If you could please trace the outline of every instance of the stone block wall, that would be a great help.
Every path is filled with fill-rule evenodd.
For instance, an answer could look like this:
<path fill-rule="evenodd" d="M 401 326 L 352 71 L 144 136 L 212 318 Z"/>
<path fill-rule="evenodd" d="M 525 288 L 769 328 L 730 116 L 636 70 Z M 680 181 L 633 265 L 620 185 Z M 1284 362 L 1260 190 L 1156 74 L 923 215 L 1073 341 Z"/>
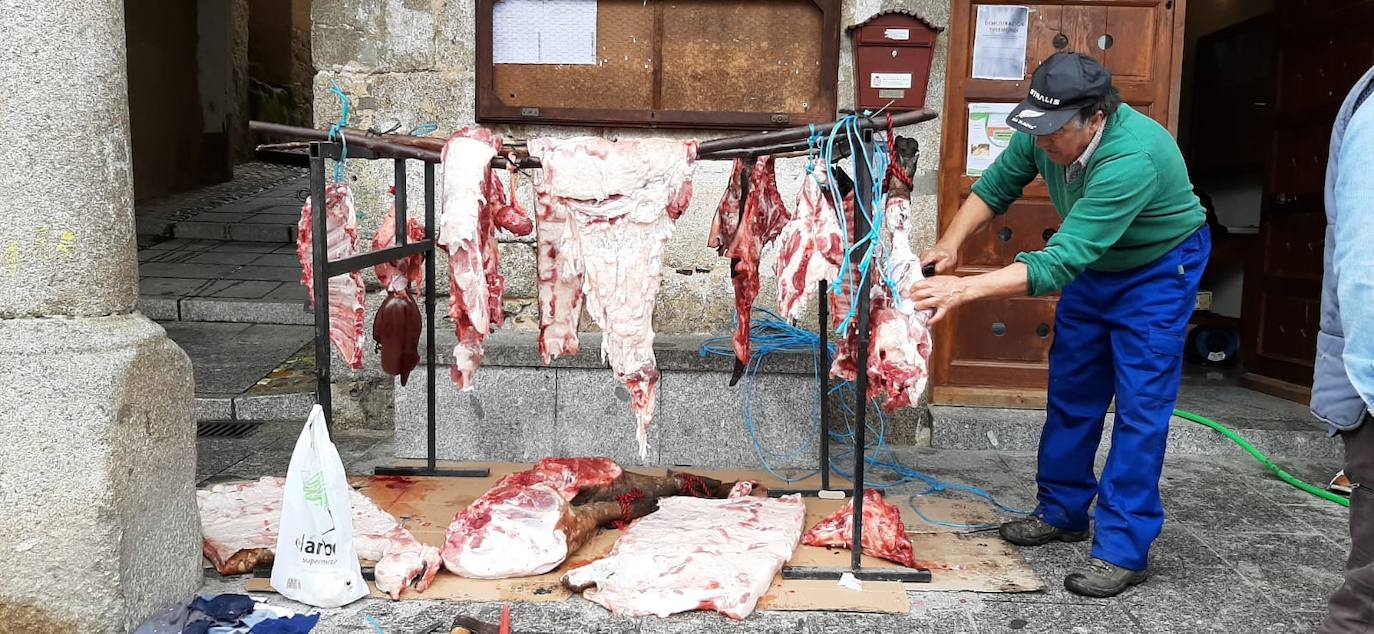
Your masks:
<path fill-rule="evenodd" d="M 425 123 L 437 123 L 439 134 L 475 123 L 475 3 L 464 0 L 314 0 L 312 16 L 312 52 L 316 74 L 313 89 L 316 127 L 328 126 L 340 117 L 340 105 L 329 89 L 335 83 L 352 98 L 350 125 L 363 129 L 381 121 L 398 120 L 403 131 Z M 665 334 L 728 333 L 735 312 L 728 263 L 705 244 L 712 217 L 727 185 L 729 162 L 701 162 L 695 172 L 692 203 L 678 224 L 666 254 L 663 283 L 654 317 L 655 331 Z M 502 234 L 501 267 L 508 283 L 506 294 L 507 329 L 532 330 L 538 325 L 535 252 L 532 239 Z M 938 120 L 901 131 L 920 140 L 921 154 L 913 198 L 913 247 L 919 249 L 934 243 L 936 227 L 937 181 L 941 124 Z M 346 174 L 353 187 L 365 239 L 370 237 L 392 201 L 387 191 L 394 181 L 394 165 L 383 161 L 348 161 Z M 886 10 L 914 11 L 940 27 L 949 24 L 948 0 L 844 0 L 841 30 Z M 693 135 L 686 131 L 530 125 L 492 125 L 509 138 L 588 135 L 625 138 L 653 135 L 683 138 Z M 927 106 L 939 111 L 943 106 L 948 35 L 940 34 L 928 86 Z M 799 158 L 779 161 L 777 172 L 781 192 L 788 205 L 795 204 L 806 162 Z M 849 38 L 843 33 L 838 89 L 841 109 L 852 107 L 853 75 Z M 757 304 L 771 308 L 776 306 L 776 288 L 772 273 L 773 247 L 764 252 L 762 288 Z M 413 213 L 422 214 L 422 167 L 412 160 L 408 175 L 408 195 Z M 518 196 L 523 206 L 533 209 L 534 197 L 525 176 L 518 176 Z M 438 283 L 447 293 L 447 276 L 441 260 Z M 700 133 L 702 139 L 731 134 L 713 131 Z M 582 328 L 593 332 L 597 326 L 584 316 Z M 814 328 L 814 312 L 803 323 Z M 364 274 L 371 285 L 376 283 L 370 271 Z"/>

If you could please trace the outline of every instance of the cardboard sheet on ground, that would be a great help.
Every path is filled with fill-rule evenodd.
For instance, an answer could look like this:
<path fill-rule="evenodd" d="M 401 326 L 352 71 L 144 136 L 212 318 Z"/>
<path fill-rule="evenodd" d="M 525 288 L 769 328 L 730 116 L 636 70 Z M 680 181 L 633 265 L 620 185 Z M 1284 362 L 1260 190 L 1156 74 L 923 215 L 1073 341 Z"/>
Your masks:
<path fill-rule="evenodd" d="M 1013 546 L 987 534 L 963 535 L 926 524 L 913 515 L 903 499 L 903 517 L 911 534 L 918 561 L 930 562 L 934 583 L 907 585 L 914 590 L 967 590 L 985 592 L 1020 592 L 1038 590 L 1044 586 Z M 491 487 L 502 476 L 528 468 L 529 464 L 481 463 L 491 471 L 487 478 L 420 478 L 379 476 L 354 478 L 355 487 L 397 518 L 422 542 L 442 547 L 445 530 L 453 516 Z M 564 601 L 572 594 L 559 584 L 563 571 L 607 554 L 621 532 L 609 529 L 602 531 L 558 569 L 544 575 L 508 580 L 463 579 L 444 570 L 423 594 L 407 590 L 401 599 L 484 601 Z M 865 582 L 863 593 L 845 590 L 832 581 L 783 580 L 779 575 L 757 609 L 778 610 L 819 610 L 906 613 L 911 608 L 902 583 Z M 990 514 L 977 515 L 976 504 L 935 497 L 922 499 L 922 510 L 929 516 L 953 522 L 976 523 L 991 520 Z M 850 552 L 800 546 L 788 566 L 848 566 Z M 693 473 L 725 480 L 754 479 L 771 488 L 815 488 L 819 480 L 788 485 L 769 476 L 748 471 L 691 469 Z M 806 529 L 840 508 L 844 501 L 807 498 Z M 246 591 L 272 592 L 268 578 L 250 578 L 245 585 Z M 896 564 L 864 556 L 864 566 L 892 568 Z M 630 468 L 639 473 L 661 475 L 667 470 L 660 468 Z M 848 486 L 847 481 L 835 479 L 831 487 Z M 372 596 L 380 598 L 387 596 L 373 588 Z"/>

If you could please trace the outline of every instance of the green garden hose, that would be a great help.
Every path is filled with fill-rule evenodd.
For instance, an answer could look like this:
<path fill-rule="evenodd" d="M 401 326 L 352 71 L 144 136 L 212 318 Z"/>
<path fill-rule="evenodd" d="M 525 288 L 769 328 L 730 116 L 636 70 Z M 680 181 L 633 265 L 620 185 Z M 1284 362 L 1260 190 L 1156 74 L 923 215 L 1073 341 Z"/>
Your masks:
<path fill-rule="evenodd" d="M 1247 441 L 1231 430 L 1220 423 L 1194 413 L 1181 410 L 1174 410 L 1173 414 L 1178 417 L 1209 427 L 1230 439 L 1246 451 L 1283 481 L 1310 494 L 1327 499 L 1343 506 L 1349 507 L 1349 499 L 1298 479 L 1276 465 L 1266 456 L 1255 448 Z"/>

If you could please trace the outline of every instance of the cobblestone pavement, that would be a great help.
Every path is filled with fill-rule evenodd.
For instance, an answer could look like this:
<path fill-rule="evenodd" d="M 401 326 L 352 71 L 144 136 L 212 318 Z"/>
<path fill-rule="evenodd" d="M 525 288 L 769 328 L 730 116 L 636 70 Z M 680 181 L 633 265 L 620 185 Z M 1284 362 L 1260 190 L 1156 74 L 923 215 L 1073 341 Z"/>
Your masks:
<path fill-rule="evenodd" d="M 1240 452 L 1234 457 L 1177 456 L 1168 458 L 1162 489 L 1169 518 L 1152 555 L 1152 577 L 1148 582 L 1112 599 L 1094 600 L 1070 594 L 1061 587 L 1065 573 L 1088 556 L 1089 543 L 1055 544 L 1025 551 L 1028 561 L 1048 586 L 1043 592 L 1022 594 L 982 594 L 962 592 L 910 592 L 912 612 L 902 615 L 801 612 L 757 612 L 741 622 L 702 612 L 669 617 L 621 618 L 577 596 L 565 603 L 513 605 L 512 616 L 516 632 L 615 632 L 651 634 L 682 632 L 1312 632 L 1321 619 L 1327 596 L 1337 587 L 1349 545 L 1346 509 L 1288 487 Z M 984 450 L 899 449 L 904 461 L 940 478 L 983 486 L 1011 506 L 1032 505 L 1034 454 Z M 266 424 L 246 439 L 202 439 L 199 444 L 198 473 L 204 483 L 285 473 L 300 422 Z M 366 599 L 342 608 L 325 611 L 317 632 L 372 632 L 369 615 L 388 633 L 417 632 L 460 614 L 496 622 L 500 604 Z M 340 433 L 335 440 L 350 473 L 370 473 L 373 467 L 393 462 L 389 433 L 360 431 Z M 1324 482 L 1339 465 L 1339 460 L 1277 459 L 1287 470 L 1310 482 Z M 242 591 L 243 577 L 222 578 L 208 570 L 201 594 Z M 262 595 L 265 600 L 307 610 L 275 595 Z M 900 487 L 890 495 L 903 500 L 909 491 Z"/>

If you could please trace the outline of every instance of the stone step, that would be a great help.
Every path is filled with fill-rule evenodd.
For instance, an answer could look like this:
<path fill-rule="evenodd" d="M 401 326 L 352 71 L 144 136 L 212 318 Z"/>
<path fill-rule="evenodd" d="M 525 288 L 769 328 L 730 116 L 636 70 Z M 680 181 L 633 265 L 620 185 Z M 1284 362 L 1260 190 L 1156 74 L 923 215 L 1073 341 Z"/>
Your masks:
<path fill-rule="evenodd" d="M 971 450 L 994 449 L 1009 451 L 1037 451 L 1045 415 L 1044 410 L 1019 410 L 967 407 L 931 406 L 931 445 L 937 448 Z M 1191 410 L 1229 427 L 1263 453 L 1298 458 L 1340 458 L 1343 454 L 1342 444 L 1336 439 L 1329 438 L 1324 427 L 1312 420 L 1243 418 L 1226 420 L 1218 413 L 1210 416 L 1203 408 L 1196 407 Z M 1247 456 L 1246 452 L 1232 441 L 1208 427 L 1175 416 L 1170 426 L 1168 441 L 1168 453 L 1184 455 Z M 1114 414 L 1108 413 L 1102 447 L 1109 447 Z"/>
<path fill-rule="evenodd" d="M 744 381 L 729 387 L 733 360 L 728 357 L 701 357 L 698 351 L 704 336 L 657 336 L 654 348 L 660 373 L 657 410 L 648 431 L 649 455 L 640 460 L 635 434 L 636 424 L 630 405 L 631 395 L 600 359 L 600 334 L 583 333 L 580 353 L 545 368 L 538 354 L 537 335 L 526 332 L 500 333 L 486 340 L 486 359 L 471 391 L 460 393 L 448 376 L 454 333 L 441 331 L 436 404 L 436 454 L 439 459 L 478 461 L 532 461 L 548 455 L 604 455 L 627 464 L 661 466 L 683 465 L 729 467 L 760 466 L 759 451 L 744 419 L 745 398 L 751 398 L 756 437 L 773 468 L 809 468 L 817 464 L 817 427 L 813 414 L 817 384 L 811 355 L 775 353 L 768 358 L 750 396 Z M 427 449 L 424 365 L 404 385 L 395 387 L 396 456 L 420 459 Z M 923 421 L 919 409 L 907 409 L 887 417 L 888 441 L 893 444 L 913 444 Z"/>
<path fill-rule="evenodd" d="M 305 422 L 316 400 L 315 393 L 311 392 L 229 396 L 215 395 L 197 395 L 195 401 L 195 413 L 198 422 L 239 421 L 244 422 L 263 422 L 289 420 Z"/>
<path fill-rule="evenodd" d="M 144 295 L 139 297 L 139 310 L 151 319 L 158 321 L 186 321 L 297 325 L 314 325 L 313 312 L 306 309 L 304 299 L 300 301 L 160 296 Z"/>

